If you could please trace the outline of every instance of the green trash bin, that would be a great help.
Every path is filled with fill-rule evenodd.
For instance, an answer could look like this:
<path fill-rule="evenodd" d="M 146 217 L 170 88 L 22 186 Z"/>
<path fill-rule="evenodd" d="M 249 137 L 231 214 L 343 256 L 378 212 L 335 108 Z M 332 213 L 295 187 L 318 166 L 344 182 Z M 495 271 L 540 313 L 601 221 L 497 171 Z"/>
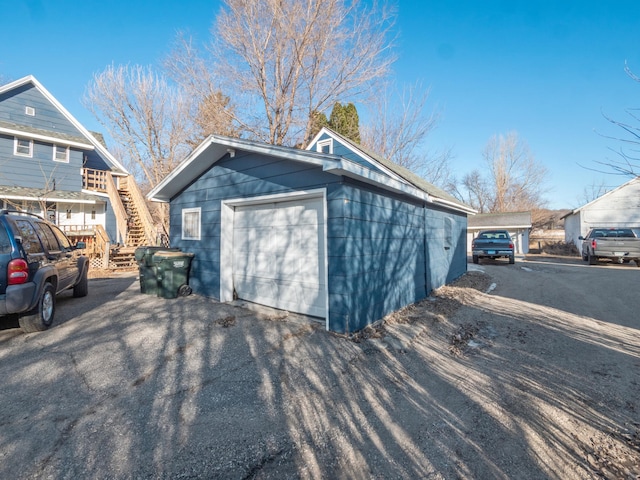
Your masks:
<path fill-rule="evenodd" d="M 141 293 L 145 294 L 158 295 L 158 280 L 156 276 L 155 268 L 152 259 L 153 255 L 160 251 L 166 251 L 179 252 L 181 249 L 155 246 L 142 246 L 135 249 L 134 256 L 139 268 L 140 289 Z"/>
<path fill-rule="evenodd" d="M 152 259 L 158 284 L 158 296 L 164 298 L 175 298 L 179 296 L 188 296 L 192 291 L 188 284 L 188 280 L 189 270 L 194 254 L 186 252 L 158 251 L 153 255 Z"/>

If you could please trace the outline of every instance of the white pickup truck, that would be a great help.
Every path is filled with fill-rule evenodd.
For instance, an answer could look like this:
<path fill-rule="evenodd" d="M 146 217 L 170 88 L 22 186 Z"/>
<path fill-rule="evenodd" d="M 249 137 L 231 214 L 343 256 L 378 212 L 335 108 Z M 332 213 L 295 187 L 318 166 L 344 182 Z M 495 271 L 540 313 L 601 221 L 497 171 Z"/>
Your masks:
<path fill-rule="evenodd" d="M 639 239 L 631 228 L 594 228 L 589 231 L 586 237 L 579 237 L 582 242 L 582 259 L 592 265 L 597 264 L 600 259 L 609 259 L 614 262 L 619 263 L 628 263 L 633 260 L 639 268 L 640 266 L 640 237 Z"/>

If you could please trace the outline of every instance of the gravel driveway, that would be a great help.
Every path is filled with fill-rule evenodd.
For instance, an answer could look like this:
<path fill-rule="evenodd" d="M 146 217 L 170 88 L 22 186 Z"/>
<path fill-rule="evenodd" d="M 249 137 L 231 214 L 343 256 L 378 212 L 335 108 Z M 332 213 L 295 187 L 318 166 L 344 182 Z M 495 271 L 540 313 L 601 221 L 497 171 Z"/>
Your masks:
<path fill-rule="evenodd" d="M 640 319 L 636 307 L 640 270 L 631 264 L 590 267 L 575 259 L 531 258 L 508 266 L 505 261 L 484 262 L 454 286 L 441 289 L 434 297 L 390 316 L 383 327 L 365 331 L 352 338 L 326 333 L 320 324 L 272 310 L 253 311 L 193 296 L 168 300 L 140 294 L 136 277 L 91 280 L 89 297 L 75 300 L 69 293 L 59 298 L 56 324 L 46 332 L 25 335 L 10 322 L 0 324 L 0 478 L 142 478 L 403 478 L 634 479 L 640 477 Z"/>

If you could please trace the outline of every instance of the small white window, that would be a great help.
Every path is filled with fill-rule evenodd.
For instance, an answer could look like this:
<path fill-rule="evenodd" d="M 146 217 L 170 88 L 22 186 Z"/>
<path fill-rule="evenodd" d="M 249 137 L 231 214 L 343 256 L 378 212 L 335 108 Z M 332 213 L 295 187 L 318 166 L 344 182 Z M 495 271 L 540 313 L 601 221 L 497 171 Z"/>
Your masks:
<path fill-rule="evenodd" d="M 182 240 L 201 240 L 201 207 L 196 208 L 186 208 L 182 210 Z"/>
<path fill-rule="evenodd" d="M 25 114 L 29 116 L 35 116 L 35 108 L 30 106 L 26 106 L 25 109 Z"/>
<path fill-rule="evenodd" d="M 15 138 L 14 147 L 14 154 L 17 155 L 29 157 L 32 157 L 33 153 L 33 141 L 19 138 Z"/>
<path fill-rule="evenodd" d="M 323 153 L 333 154 L 333 139 L 329 138 L 329 139 L 318 141 L 316 145 L 317 151 Z"/>
<path fill-rule="evenodd" d="M 54 154 L 53 160 L 59 162 L 69 163 L 69 147 L 54 145 L 53 156 Z"/>

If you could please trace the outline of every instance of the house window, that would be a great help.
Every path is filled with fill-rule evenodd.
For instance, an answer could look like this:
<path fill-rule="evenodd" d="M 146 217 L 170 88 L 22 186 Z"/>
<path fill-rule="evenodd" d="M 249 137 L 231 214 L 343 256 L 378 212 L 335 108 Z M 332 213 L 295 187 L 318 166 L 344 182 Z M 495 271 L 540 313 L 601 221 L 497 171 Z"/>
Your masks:
<path fill-rule="evenodd" d="M 33 153 L 33 141 L 25 139 L 15 138 L 14 145 L 14 154 L 21 156 L 32 157 Z"/>
<path fill-rule="evenodd" d="M 59 162 L 69 163 L 69 147 L 54 145 L 54 155 L 53 160 Z"/>
<path fill-rule="evenodd" d="M 333 139 L 330 138 L 325 140 L 319 141 L 317 142 L 316 147 L 318 152 L 332 154 L 333 152 Z"/>
<path fill-rule="evenodd" d="M 182 240 L 200 240 L 201 236 L 201 208 L 186 208 L 182 210 Z"/>
<path fill-rule="evenodd" d="M 94 208 L 91 212 L 91 219 L 94 220 L 96 219 L 96 211 Z"/>
<path fill-rule="evenodd" d="M 25 109 L 25 114 L 29 116 L 35 116 L 35 108 L 30 106 L 26 106 Z"/>
<path fill-rule="evenodd" d="M 71 219 L 72 215 L 71 209 L 67 209 L 66 212 L 66 219 Z"/>

